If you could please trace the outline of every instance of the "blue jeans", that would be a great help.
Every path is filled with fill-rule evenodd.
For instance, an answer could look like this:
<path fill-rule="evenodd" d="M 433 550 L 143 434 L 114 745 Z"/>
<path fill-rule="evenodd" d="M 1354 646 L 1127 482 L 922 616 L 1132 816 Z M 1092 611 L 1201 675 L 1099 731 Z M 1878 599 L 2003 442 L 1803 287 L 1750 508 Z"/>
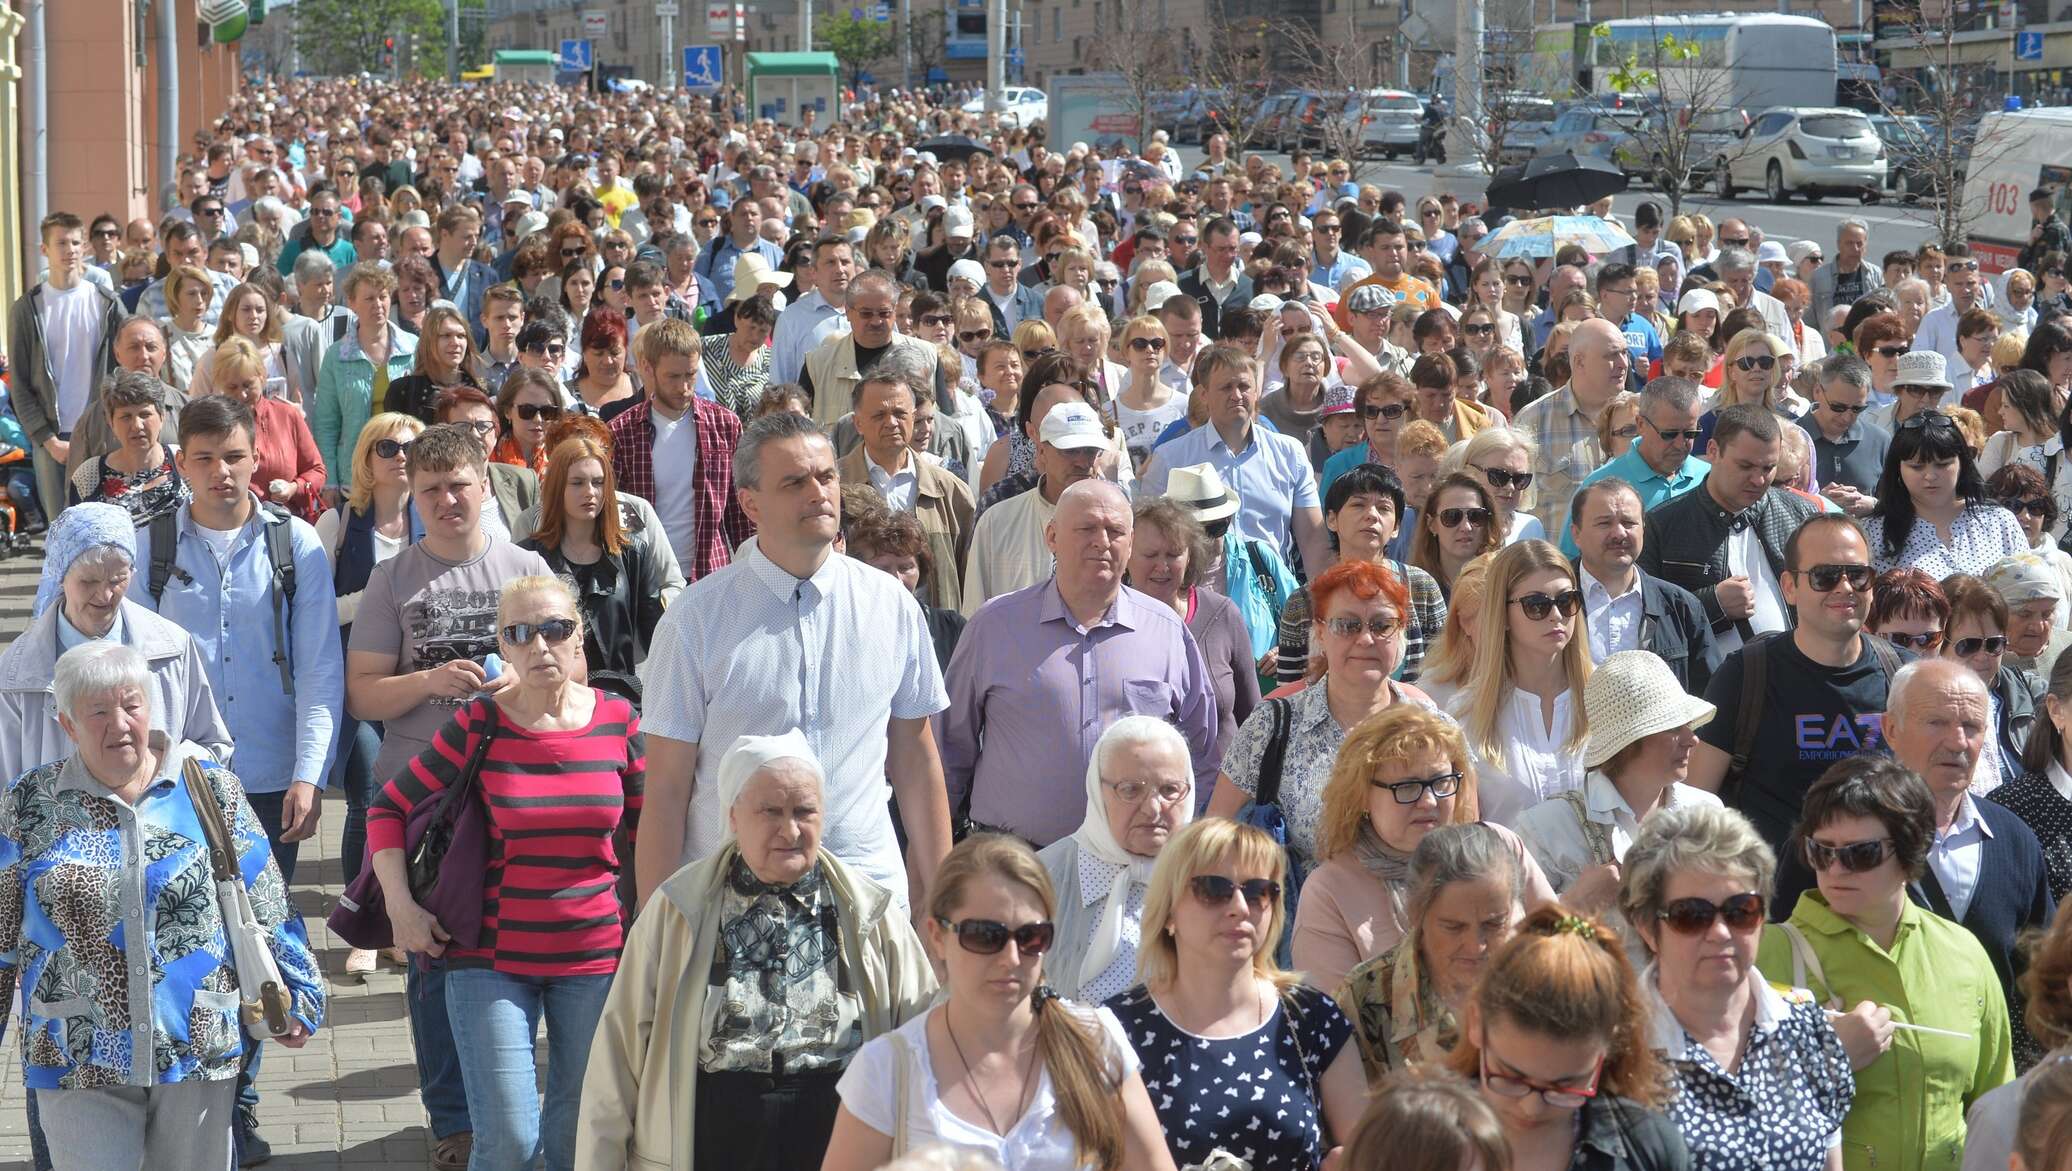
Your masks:
<path fill-rule="evenodd" d="M 350 887 L 360 873 L 366 854 L 366 813 L 379 789 L 372 766 L 380 747 L 380 738 L 377 725 L 342 716 L 339 743 L 333 757 L 330 786 L 343 791 L 347 806 L 341 846 L 342 887 Z"/>
<path fill-rule="evenodd" d="M 470 1171 L 506 1171 L 529 1167 L 544 1151 L 546 1171 L 571 1171 L 582 1080 L 590 1047 L 612 979 L 610 975 L 524 977 L 478 968 L 449 971 L 445 985 L 456 1049 L 466 1073 L 466 1088 L 474 1131 Z M 543 1108 L 537 1082 L 535 1043 L 542 1014 L 546 1018 L 549 1058 Z"/>
<path fill-rule="evenodd" d="M 413 956 L 406 975 L 406 996 L 420 1085 L 421 1099 L 429 1117 L 433 1137 L 441 1139 L 472 1130 L 462 1065 L 457 1052 L 448 1006 L 446 987 L 448 968 L 436 961 L 427 968 L 423 957 Z"/>

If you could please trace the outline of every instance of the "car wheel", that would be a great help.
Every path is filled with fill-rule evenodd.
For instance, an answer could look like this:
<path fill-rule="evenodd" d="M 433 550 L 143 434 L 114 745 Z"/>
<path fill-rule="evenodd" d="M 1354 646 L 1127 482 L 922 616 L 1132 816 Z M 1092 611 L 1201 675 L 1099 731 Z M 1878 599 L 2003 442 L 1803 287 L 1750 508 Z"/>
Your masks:
<path fill-rule="evenodd" d="M 1773 159 L 1768 165 L 1766 173 L 1766 194 L 1770 202 L 1782 204 L 1789 201 L 1792 193 L 1785 185 L 1781 165 Z"/>
<path fill-rule="evenodd" d="M 1892 185 L 1894 194 L 1897 200 L 1903 203 L 1911 201 L 1915 193 L 1911 190 L 1911 181 L 1907 173 L 1901 170 L 1895 178 Z"/>
<path fill-rule="evenodd" d="M 1715 186 L 1719 198 L 1724 201 L 1731 201 L 1736 198 L 1737 192 L 1726 159 L 1719 159 L 1715 165 Z"/>

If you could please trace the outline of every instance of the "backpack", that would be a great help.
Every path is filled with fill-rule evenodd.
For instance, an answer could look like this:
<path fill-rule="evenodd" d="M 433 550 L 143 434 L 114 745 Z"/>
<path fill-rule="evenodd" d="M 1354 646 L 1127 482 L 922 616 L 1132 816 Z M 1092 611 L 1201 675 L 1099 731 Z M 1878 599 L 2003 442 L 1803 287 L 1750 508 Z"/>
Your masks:
<path fill-rule="evenodd" d="M 276 637 L 273 660 L 281 676 L 284 692 L 294 694 L 291 630 L 286 617 L 296 593 L 296 578 L 288 511 L 273 503 L 261 503 L 260 507 L 267 515 L 262 526 L 273 577 L 272 606 Z M 150 523 L 151 557 L 146 584 L 155 610 L 170 579 L 177 576 L 184 584 L 192 584 L 192 577 L 176 565 L 178 511 L 158 515 Z"/>
<path fill-rule="evenodd" d="M 1751 761 L 1766 695 L 1768 647 L 1773 639 L 1790 636 L 1788 631 L 1762 635 L 1749 640 L 1743 647 L 1743 676 L 1735 723 L 1732 756 L 1721 786 L 1720 797 L 1731 808 L 1738 807 L 1740 788 Z M 1859 634 L 1867 641 L 1880 672 L 1889 680 L 1902 664 L 1897 650 L 1883 638 L 1867 634 Z"/>

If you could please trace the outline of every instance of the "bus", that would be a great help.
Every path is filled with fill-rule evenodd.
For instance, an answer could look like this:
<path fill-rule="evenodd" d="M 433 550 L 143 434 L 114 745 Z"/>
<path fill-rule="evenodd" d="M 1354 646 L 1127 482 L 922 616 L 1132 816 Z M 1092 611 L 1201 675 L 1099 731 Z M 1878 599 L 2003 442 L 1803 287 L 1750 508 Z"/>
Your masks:
<path fill-rule="evenodd" d="M 1542 56 L 1552 53 L 1552 67 L 1580 93 L 1610 96 L 1617 92 L 1613 73 L 1631 57 L 1640 68 L 1659 70 L 1661 95 L 1672 103 L 1741 108 L 1753 111 L 1776 106 L 1823 107 L 1836 105 L 1838 69 L 1836 33 L 1825 21 L 1793 15 L 1730 12 L 1698 15 L 1667 15 L 1542 28 L 1536 33 L 1535 46 Z M 1668 34 L 1700 46 L 1695 61 L 1658 62 L 1660 42 Z"/>

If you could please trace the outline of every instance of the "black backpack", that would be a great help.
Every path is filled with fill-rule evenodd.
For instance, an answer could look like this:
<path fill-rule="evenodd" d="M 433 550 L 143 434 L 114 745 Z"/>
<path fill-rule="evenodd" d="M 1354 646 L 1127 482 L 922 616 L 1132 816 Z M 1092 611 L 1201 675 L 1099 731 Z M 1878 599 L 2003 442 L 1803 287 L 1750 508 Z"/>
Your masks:
<path fill-rule="evenodd" d="M 1765 634 L 1748 640 L 1742 649 L 1743 673 L 1735 722 L 1732 757 L 1721 785 L 1720 796 L 1727 807 L 1737 807 L 1740 789 L 1751 761 L 1766 695 L 1769 647 L 1774 639 L 1790 636 L 1788 631 Z M 1885 639 L 1868 633 L 1859 633 L 1866 640 L 1881 672 L 1889 680 L 1902 664 L 1898 651 Z"/>
<path fill-rule="evenodd" d="M 287 618 L 296 593 L 296 575 L 290 529 L 290 514 L 278 505 L 262 502 L 261 509 L 270 516 L 263 519 L 263 532 L 275 584 L 271 595 L 276 637 L 273 660 L 281 675 L 284 692 L 294 694 L 291 631 Z M 176 565 L 178 511 L 158 515 L 150 523 L 151 559 L 146 580 L 153 607 L 157 607 L 170 578 L 177 577 L 185 584 L 192 584 L 192 577 Z"/>

